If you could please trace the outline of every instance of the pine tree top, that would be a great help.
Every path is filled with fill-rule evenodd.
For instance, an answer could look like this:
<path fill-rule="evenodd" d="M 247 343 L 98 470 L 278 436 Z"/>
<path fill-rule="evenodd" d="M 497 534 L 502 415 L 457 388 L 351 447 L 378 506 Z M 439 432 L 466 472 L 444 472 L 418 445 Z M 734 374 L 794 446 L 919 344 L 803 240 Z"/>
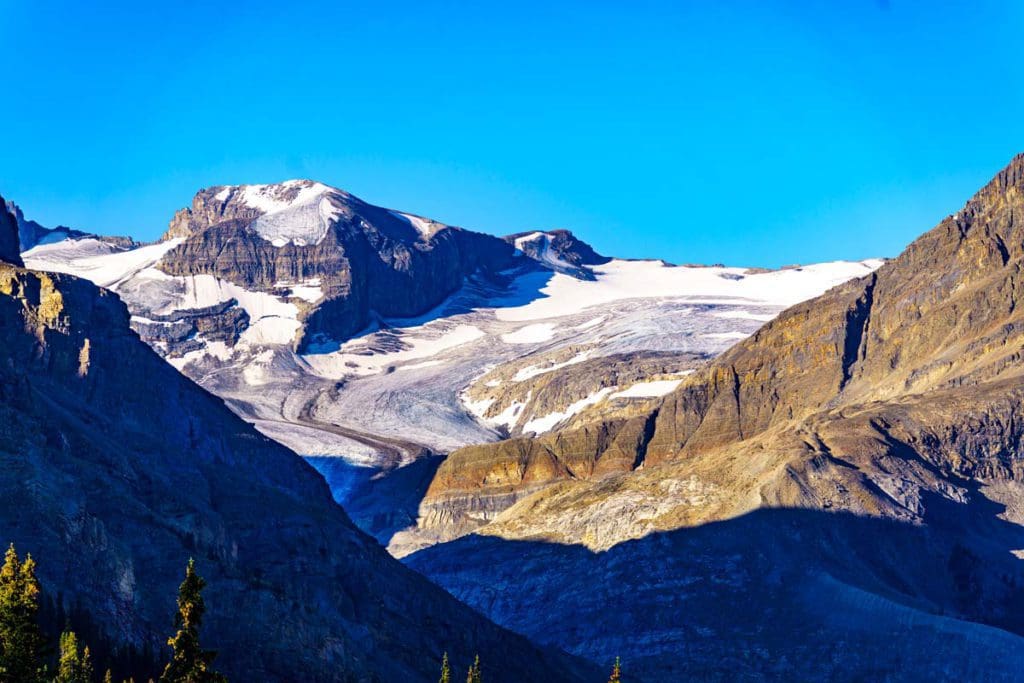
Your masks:
<path fill-rule="evenodd" d="M 177 602 L 178 609 L 175 619 L 176 634 L 167 640 L 173 651 L 171 660 L 167 665 L 161 677 L 161 683 L 226 683 L 226 678 L 212 669 L 212 663 L 216 656 L 216 651 L 202 649 L 199 640 L 199 630 L 205 610 L 205 605 L 201 593 L 206 584 L 196 571 L 194 559 L 190 559 L 187 566 L 185 579 L 180 586 Z"/>
<path fill-rule="evenodd" d="M 621 667 L 620 658 L 617 656 L 614 664 L 612 673 L 608 683 L 621 683 Z"/>
<path fill-rule="evenodd" d="M 449 662 L 447 652 L 444 652 L 442 662 L 442 667 L 441 676 L 438 683 L 451 683 L 451 675 Z"/>

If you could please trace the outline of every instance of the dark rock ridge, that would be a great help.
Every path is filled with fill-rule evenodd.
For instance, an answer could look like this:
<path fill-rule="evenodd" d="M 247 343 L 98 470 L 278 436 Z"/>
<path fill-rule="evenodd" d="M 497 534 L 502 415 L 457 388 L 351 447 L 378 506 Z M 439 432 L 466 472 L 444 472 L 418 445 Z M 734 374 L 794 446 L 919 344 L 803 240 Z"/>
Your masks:
<path fill-rule="evenodd" d="M 179 238 L 185 240 L 163 258 L 158 266 L 171 275 L 209 274 L 251 289 L 271 292 L 276 283 L 319 280 L 324 295 L 303 313 L 303 324 L 294 347 L 303 351 L 315 344 L 341 341 L 367 326 L 375 317 L 412 317 L 429 311 L 458 289 L 470 273 L 491 279 L 518 262 L 513 245 L 499 238 L 376 207 L 345 192 L 307 181 L 293 181 L 271 186 L 218 186 L 198 192 L 189 208 L 177 212 L 164 239 Z M 291 227 L 303 221 L 316 221 L 295 207 L 318 201 L 323 228 L 316 239 L 269 240 L 258 222 L 276 220 Z M 558 232 L 553 240 L 568 259 L 581 264 L 601 262 L 601 257 L 567 233 Z M 256 192 L 266 199 L 252 200 Z"/>
<path fill-rule="evenodd" d="M 543 257 L 542 248 L 547 247 L 553 255 L 574 266 L 602 265 L 612 260 L 597 253 L 591 246 L 580 240 L 570 230 L 560 229 L 555 230 L 519 232 L 505 237 L 504 240 L 514 245 L 518 243 L 521 250 L 530 257 L 540 261 Z M 533 239 L 527 239 L 539 232 L 547 240 Z"/>
<path fill-rule="evenodd" d="M 14 215 L 5 209 L 8 203 L 4 202 L 0 196 L 0 261 L 16 265 L 23 265 L 20 254 L 18 225 Z"/>
<path fill-rule="evenodd" d="M 217 664 L 235 680 L 284 681 L 433 681 L 442 649 L 463 667 L 478 651 L 496 680 L 542 679 L 577 680 L 599 676 L 584 664 L 554 652 L 538 650 L 522 638 L 498 628 L 387 555 L 377 543 L 357 530 L 333 500 L 323 479 L 298 456 L 258 434 L 216 399 L 183 377 L 138 339 L 128 326 L 128 312 L 116 296 L 76 277 L 29 271 L 9 263 L 0 265 L 0 456 L 0 522 L 5 538 L 38 558 L 44 591 L 85 609 L 113 644 L 147 645 L 162 653 L 172 621 L 175 591 L 188 556 L 194 557 L 208 582 L 207 643 L 221 652 Z M 11 216 L 0 210 L 0 237 L 12 262 Z"/>
<path fill-rule="evenodd" d="M 518 233 L 503 238 L 509 243 L 513 245 L 527 257 L 556 271 L 584 280 L 592 280 L 596 277 L 588 266 L 602 265 L 612 260 L 599 254 L 589 245 L 576 238 L 571 231 L 561 229 Z"/>
<path fill-rule="evenodd" d="M 824 512 L 822 539 L 830 553 L 800 552 L 776 563 L 779 583 L 758 589 L 735 585 L 748 609 L 759 613 L 786 591 L 786 573 L 853 577 L 868 567 L 877 582 L 854 581 L 863 623 L 892 637 L 918 618 L 918 636 L 905 644 L 908 658 L 926 657 L 948 623 L 935 621 L 940 615 L 985 623 L 1024 634 L 1024 625 L 1007 606 L 1021 601 L 1020 563 L 1011 553 L 1024 547 L 1024 473 L 1021 380 L 1024 343 L 1024 226 L 1024 158 L 1021 154 L 953 215 L 873 273 L 791 308 L 701 370 L 644 415 L 596 423 L 568 431 L 455 451 L 439 469 L 426 502 L 507 500 L 514 507 L 489 511 L 493 521 L 480 532 L 509 539 L 543 539 L 607 550 L 633 538 L 732 518 L 759 508 L 795 508 Z M 444 547 L 429 552 L 417 566 L 503 623 L 537 636 L 543 631 L 525 606 L 492 607 L 476 588 L 506 572 L 494 555 L 462 577 L 452 568 L 466 557 L 440 561 Z M 856 542 L 841 531 L 835 513 L 852 513 L 924 528 L 922 545 L 904 545 L 882 535 L 873 543 Z M 547 631 L 563 630 L 553 641 L 576 652 L 587 652 L 597 637 L 570 632 L 581 605 L 548 615 Z M 748 650 L 760 648 L 772 661 L 793 662 L 791 650 L 767 637 L 775 623 L 756 618 Z M 730 553 L 714 554 L 710 540 L 690 552 L 710 554 L 708 571 L 729 577 L 737 566 Z M 659 602 L 640 600 L 636 606 L 652 624 L 684 623 Z M 628 632 L 642 658 L 666 647 L 655 629 Z M 703 626 L 727 643 L 735 631 L 733 613 Z M 877 639 L 871 632 L 853 636 L 842 629 L 815 637 L 847 639 L 853 649 Z M 642 576 L 654 557 L 623 552 L 623 559 Z M 517 549 L 515 568 L 545 566 L 542 551 L 531 557 Z M 959 599 L 934 589 L 929 574 L 956 582 Z M 610 618 L 597 631 L 609 640 L 623 635 L 623 622 Z M 843 613 L 845 597 L 821 596 L 823 613 Z M 927 617 L 899 613 L 880 602 L 883 597 L 923 611 Z M 922 670 L 904 662 L 881 672 L 909 678 Z M 840 677 L 860 678 L 879 664 L 865 660 Z M 600 473 L 603 462 L 633 462 L 631 471 Z M 677 633 L 668 648 L 682 656 L 689 648 Z M 929 675 L 954 680 L 963 663 Z M 989 649 L 974 672 L 996 668 Z M 605 588 L 588 584 L 582 595 L 607 596 Z M 779 670 L 782 678 L 802 670 L 798 661 Z M 764 543 L 790 543 L 773 531 Z M 654 680 L 675 680 L 661 671 Z M 712 591 L 711 603 L 725 595 Z"/>

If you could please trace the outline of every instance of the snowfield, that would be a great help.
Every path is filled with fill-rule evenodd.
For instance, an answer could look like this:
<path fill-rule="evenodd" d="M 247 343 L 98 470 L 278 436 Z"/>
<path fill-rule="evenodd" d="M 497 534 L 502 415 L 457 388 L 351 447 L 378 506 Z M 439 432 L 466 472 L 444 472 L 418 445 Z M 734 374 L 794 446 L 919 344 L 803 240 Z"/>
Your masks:
<path fill-rule="evenodd" d="M 176 239 L 124 251 L 94 239 L 83 239 L 38 245 L 23 254 L 27 266 L 35 269 L 72 274 L 88 279 L 98 285 L 116 290 L 118 285 L 150 268 L 166 253 L 180 244 L 184 240 Z M 158 278 L 164 274 L 156 271 L 148 276 Z"/>
<path fill-rule="evenodd" d="M 747 268 L 669 266 L 660 261 L 637 261 L 613 260 L 607 264 L 590 268 L 597 276 L 596 281 L 583 281 L 558 272 L 539 291 L 540 296 L 523 305 L 500 309 L 499 318 L 508 321 L 528 321 L 561 317 L 600 305 L 628 299 L 685 298 L 694 303 L 730 303 L 746 301 L 763 305 L 787 307 L 818 295 L 829 289 L 850 279 L 868 274 L 881 265 L 880 259 L 855 262 L 840 261 L 747 275 Z"/>
<path fill-rule="evenodd" d="M 508 333 L 501 335 L 502 341 L 509 344 L 534 344 L 547 341 L 553 338 L 556 327 L 553 323 L 539 323 L 520 328 L 514 332 Z"/>
<path fill-rule="evenodd" d="M 835 262 L 768 272 L 750 272 L 742 268 L 668 266 L 661 262 L 616 260 L 592 268 L 594 280 L 582 280 L 554 269 L 565 265 L 552 255 L 551 262 L 510 272 L 507 287 L 472 278 L 444 304 L 415 319 L 381 320 L 350 341 L 321 347 L 324 352 L 297 354 L 291 348 L 302 323 L 298 300 L 314 304 L 324 295 L 319 280 L 276 283 L 270 292 L 255 292 L 208 275 L 173 277 L 158 269 L 159 259 L 181 241 L 175 240 L 123 251 L 95 240 L 65 241 L 37 246 L 23 255 L 29 267 L 77 274 L 119 292 L 131 309 L 163 314 L 178 310 L 203 308 L 234 299 L 249 314 L 249 326 L 234 346 L 197 337 L 195 349 L 169 361 L 267 434 L 303 454 L 339 456 L 361 466 L 418 458 L 419 445 L 437 452 L 500 438 L 516 423 L 526 432 L 543 433 L 602 401 L 652 399 L 673 391 L 680 377 L 607 387 L 542 415 L 524 414 L 528 393 L 495 416 L 485 416 L 493 400 L 472 401 L 465 393 L 490 370 L 516 362 L 504 383 L 511 386 L 569 366 L 608 355 L 643 351 L 718 354 L 787 307 L 854 277 L 869 274 L 881 261 Z M 247 204 L 265 213 L 255 222 L 264 239 L 314 243 L 322 237 L 324 221 L 332 220 L 329 188 L 304 182 L 290 199 L 265 186 L 224 187 L 217 198 L 243 191 Z M 425 235 L 437 224 L 409 214 L 397 214 Z M 528 243 L 549 238 L 540 232 L 516 238 L 519 247 Z M 571 346 L 576 350 L 553 361 L 541 358 Z M 486 380 L 490 388 L 501 387 L 501 380 Z"/>

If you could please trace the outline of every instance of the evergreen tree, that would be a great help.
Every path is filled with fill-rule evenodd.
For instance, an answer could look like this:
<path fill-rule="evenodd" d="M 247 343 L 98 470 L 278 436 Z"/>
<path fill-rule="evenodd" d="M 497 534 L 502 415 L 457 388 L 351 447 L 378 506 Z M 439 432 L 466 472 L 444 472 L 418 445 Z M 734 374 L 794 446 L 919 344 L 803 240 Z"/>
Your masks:
<path fill-rule="evenodd" d="M 79 650 L 77 635 L 71 631 L 66 631 L 61 634 L 59 643 L 60 649 L 57 676 L 54 683 L 91 683 L 93 674 L 90 651 L 87 645 L 83 650 Z"/>
<path fill-rule="evenodd" d="M 443 654 L 441 675 L 439 683 L 451 683 L 451 675 L 447 652 Z"/>
<path fill-rule="evenodd" d="M 113 677 L 111 669 L 107 669 L 104 675 L 103 683 L 113 683 Z"/>
<path fill-rule="evenodd" d="M 211 666 L 217 652 L 202 649 L 199 642 L 199 631 L 205 610 L 205 605 L 201 594 L 206 582 L 196 573 L 194 560 L 190 559 L 186 571 L 186 576 L 180 587 L 177 601 L 178 609 L 175 619 L 176 634 L 167 641 L 173 649 L 172 659 L 167 665 L 160 679 L 161 683 L 226 683 L 227 679 L 222 675 L 212 670 Z"/>
<path fill-rule="evenodd" d="M 30 555 L 21 561 L 12 543 L 5 555 L 5 560 L 0 572 L 0 683 L 30 683 L 41 679 L 41 656 L 44 640 L 37 622 L 39 608 L 40 588 L 35 573 L 35 563 Z"/>
<path fill-rule="evenodd" d="M 467 683 L 481 683 L 481 679 L 480 660 L 479 655 L 477 655 L 473 664 L 469 669 L 467 675 Z"/>
<path fill-rule="evenodd" d="M 608 683 L 621 683 L 621 671 L 620 658 L 616 657 L 611 676 Z"/>

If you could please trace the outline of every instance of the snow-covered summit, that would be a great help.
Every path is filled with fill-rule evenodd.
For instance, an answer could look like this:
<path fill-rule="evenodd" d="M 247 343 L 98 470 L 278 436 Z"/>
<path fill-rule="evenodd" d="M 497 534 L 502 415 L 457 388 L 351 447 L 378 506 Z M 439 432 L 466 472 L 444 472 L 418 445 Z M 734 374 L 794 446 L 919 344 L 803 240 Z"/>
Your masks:
<path fill-rule="evenodd" d="M 332 227 L 344 214 L 361 226 L 372 225 L 388 237 L 408 242 L 429 242 L 436 234 L 449 226 L 435 220 L 410 213 L 372 205 L 341 189 L 314 180 L 294 179 L 277 183 L 265 184 L 217 185 L 199 191 L 193 198 L 191 206 L 176 213 L 162 239 L 191 236 L 223 222 L 232 221 L 249 229 L 275 247 L 316 245 L 322 242 Z"/>
<path fill-rule="evenodd" d="M 253 210 L 259 213 L 250 227 L 261 237 L 279 248 L 291 243 L 297 246 L 317 245 L 324 239 L 332 223 L 340 214 L 341 203 L 351 198 L 347 192 L 310 180 L 290 180 L 281 183 L 222 186 L 211 188 L 207 192 L 214 191 L 213 200 L 226 206 L 232 204 Z"/>
<path fill-rule="evenodd" d="M 224 202 L 238 201 L 265 214 L 278 212 L 314 201 L 328 194 L 336 194 L 349 198 L 348 193 L 315 181 L 303 179 L 294 179 L 278 183 L 268 184 L 251 184 L 216 186 L 209 189 L 215 192 L 214 199 Z"/>

